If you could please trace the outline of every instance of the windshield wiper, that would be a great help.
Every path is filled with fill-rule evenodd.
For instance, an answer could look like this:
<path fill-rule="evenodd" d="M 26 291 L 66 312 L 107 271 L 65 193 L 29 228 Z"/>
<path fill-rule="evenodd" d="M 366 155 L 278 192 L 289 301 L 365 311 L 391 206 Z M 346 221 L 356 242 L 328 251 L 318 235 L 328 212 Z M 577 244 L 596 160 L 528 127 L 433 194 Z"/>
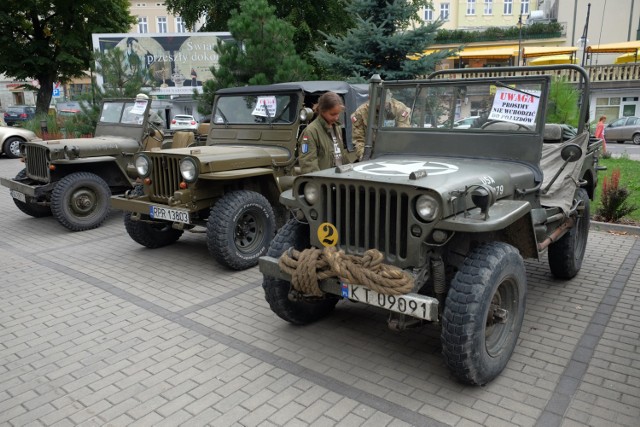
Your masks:
<path fill-rule="evenodd" d="M 290 105 L 290 100 L 287 104 L 278 115 L 269 120 L 269 124 L 271 124 L 275 122 L 281 118 L 285 112 L 286 111 L 287 111 Z M 268 116 L 268 111 L 267 114 Z"/>
<path fill-rule="evenodd" d="M 216 107 L 216 111 L 220 116 L 223 120 L 223 122 L 225 126 L 225 128 L 227 128 L 229 124 L 228 120 L 222 111 L 219 107 Z"/>
<path fill-rule="evenodd" d="M 510 86 L 499 81 L 497 81 L 496 80 L 495 85 L 498 86 L 505 88 L 524 94 L 537 98 L 540 98 L 540 95 L 533 94 L 520 89 L 514 88 Z"/>

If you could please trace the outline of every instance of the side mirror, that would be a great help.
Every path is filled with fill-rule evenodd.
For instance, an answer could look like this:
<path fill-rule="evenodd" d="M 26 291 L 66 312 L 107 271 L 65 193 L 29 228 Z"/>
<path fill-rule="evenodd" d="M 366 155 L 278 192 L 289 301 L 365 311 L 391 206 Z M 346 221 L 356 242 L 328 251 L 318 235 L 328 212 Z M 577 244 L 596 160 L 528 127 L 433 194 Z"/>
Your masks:
<path fill-rule="evenodd" d="M 567 144 L 561 151 L 561 155 L 562 159 L 566 162 L 574 162 L 579 160 L 582 156 L 582 148 L 576 144 Z"/>

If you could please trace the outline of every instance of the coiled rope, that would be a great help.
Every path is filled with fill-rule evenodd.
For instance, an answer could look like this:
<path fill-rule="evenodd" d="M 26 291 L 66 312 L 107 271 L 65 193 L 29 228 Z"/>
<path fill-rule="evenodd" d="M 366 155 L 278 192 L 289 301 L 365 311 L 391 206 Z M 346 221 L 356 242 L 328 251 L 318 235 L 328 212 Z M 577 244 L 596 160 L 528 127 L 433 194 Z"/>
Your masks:
<path fill-rule="evenodd" d="M 323 249 L 311 248 L 300 251 L 291 248 L 283 253 L 279 260 L 279 266 L 281 270 L 291 275 L 293 288 L 305 295 L 322 296 L 323 293 L 319 287 L 319 281 L 332 277 L 337 277 L 346 282 L 363 286 L 382 294 L 391 295 L 406 294 L 412 290 L 414 281 L 411 275 L 397 267 L 382 263 L 384 257 L 382 253 L 374 249 L 367 250 L 363 256 L 348 255 L 334 247 L 327 247 Z"/>

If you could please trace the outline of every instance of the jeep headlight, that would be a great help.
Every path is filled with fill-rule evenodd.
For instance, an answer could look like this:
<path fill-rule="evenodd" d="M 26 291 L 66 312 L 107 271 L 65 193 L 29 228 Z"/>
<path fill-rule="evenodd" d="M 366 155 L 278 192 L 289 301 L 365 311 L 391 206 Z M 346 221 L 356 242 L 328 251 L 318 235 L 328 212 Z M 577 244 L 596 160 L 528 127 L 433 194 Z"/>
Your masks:
<path fill-rule="evenodd" d="M 433 197 L 429 195 L 422 195 L 417 198 L 415 205 L 415 209 L 418 216 L 423 220 L 429 222 L 435 220 L 439 213 L 439 205 L 437 200 Z"/>
<path fill-rule="evenodd" d="M 193 182 L 197 179 L 198 173 L 197 166 L 195 162 L 192 158 L 185 158 L 179 162 L 180 170 L 183 179 L 187 182 Z"/>
<path fill-rule="evenodd" d="M 318 187 L 316 183 L 311 182 L 307 182 L 304 186 L 303 191 L 304 197 L 307 202 L 311 205 L 315 204 L 319 200 L 320 192 Z"/>
<path fill-rule="evenodd" d="M 138 155 L 135 160 L 135 164 L 136 170 L 139 176 L 144 178 L 148 176 L 150 172 L 150 163 L 149 158 L 145 155 Z"/>

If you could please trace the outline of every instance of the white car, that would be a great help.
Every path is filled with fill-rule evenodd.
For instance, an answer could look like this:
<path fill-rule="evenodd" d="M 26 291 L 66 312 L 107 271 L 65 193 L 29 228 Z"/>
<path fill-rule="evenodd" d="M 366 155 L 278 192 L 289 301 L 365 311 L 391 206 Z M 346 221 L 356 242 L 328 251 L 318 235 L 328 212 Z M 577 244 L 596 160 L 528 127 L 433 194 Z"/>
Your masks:
<path fill-rule="evenodd" d="M 453 124 L 453 128 L 458 129 L 467 129 L 471 127 L 475 120 L 479 118 L 481 116 L 470 116 L 465 118 L 464 118 L 454 122 Z"/>
<path fill-rule="evenodd" d="M 0 151 L 10 158 L 16 158 L 20 157 L 19 146 L 21 142 L 39 140 L 35 133 L 29 130 L 21 128 L 8 126 L 0 126 Z"/>
<path fill-rule="evenodd" d="M 175 115 L 171 121 L 170 126 L 170 130 L 193 130 L 193 131 L 197 130 L 198 122 L 193 116 L 189 115 Z"/>

